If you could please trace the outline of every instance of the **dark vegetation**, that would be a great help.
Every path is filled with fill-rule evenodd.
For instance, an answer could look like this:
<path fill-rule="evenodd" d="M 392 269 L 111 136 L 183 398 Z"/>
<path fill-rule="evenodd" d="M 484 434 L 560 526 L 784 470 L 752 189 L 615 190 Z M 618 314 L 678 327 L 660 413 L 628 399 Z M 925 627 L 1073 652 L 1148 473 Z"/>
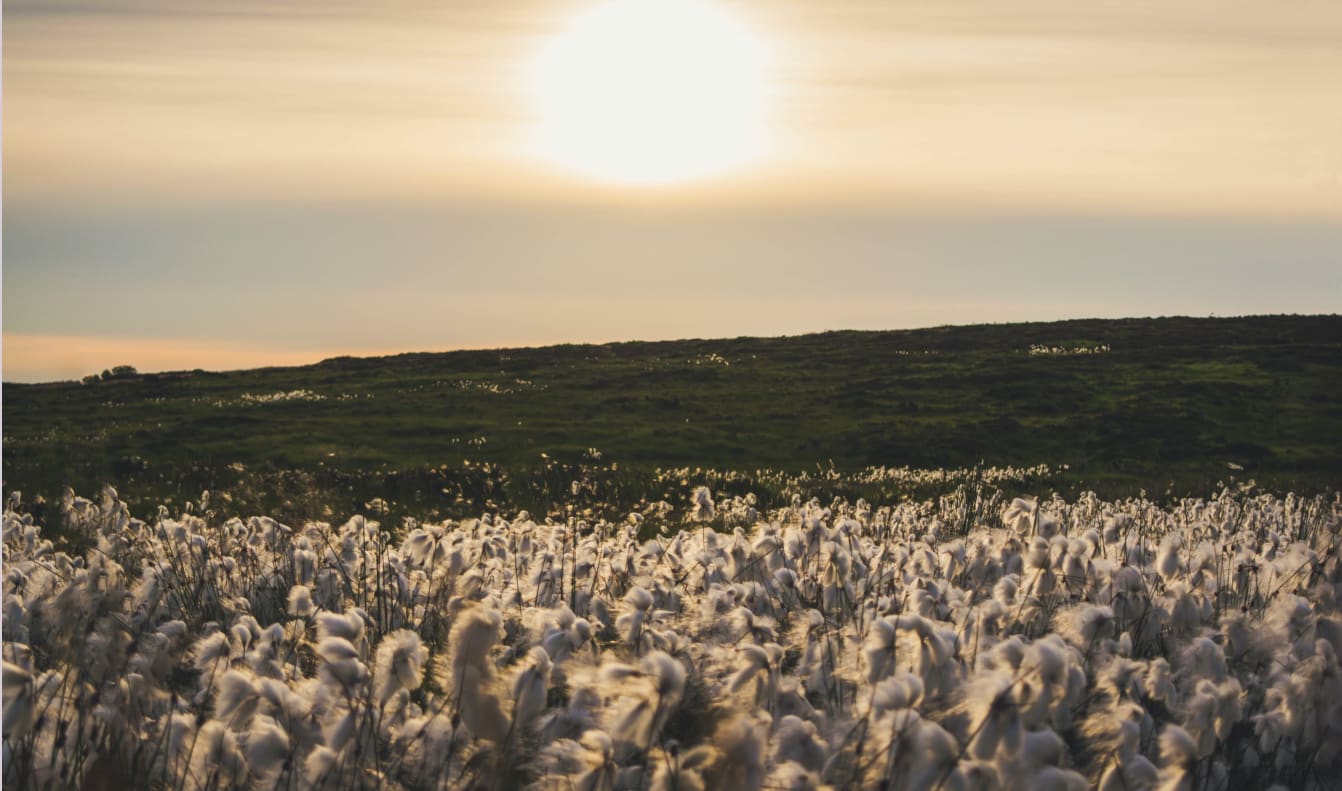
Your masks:
<path fill-rule="evenodd" d="M 922 496 L 923 483 L 858 484 L 846 475 L 870 466 L 952 468 L 1050 465 L 1023 487 L 1035 493 L 1092 489 L 1106 497 L 1207 495 L 1221 481 L 1254 479 L 1261 487 L 1309 493 L 1335 488 L 1342 470 L 1342 317 L 1269 316 L 1225 319 L 1162 318 L 951 327 L 885 332 L 837 332 L 785 338 L 640 342 L 331 359 L 312 366 L 228 372 L 136 373 L 128 367 L 80 382 L 4 386 L 3 489 L 53 501 L 65 485 L 87 494 L 110 482 L 134 508 L 184 502 L 209 489 L 220 512 L 265 512 L 293 519 L 345 516 L 379 497 L 388 502 L 384 513 L 456 514 L 522 506 L 544 514 L 557 500 L 613 510 L 685 495 L 706 473 L 656 473 L 681 466 L 742 472 L 715 478 L 720 488 L 752 489 L 763 496 Z M 810 473 L 805 481 L 764 472 Z M 1031 353 L 1032 345 L 1062 351 Z"/>
<path fill-rule="evenodd" d="M 90 374 L 85 376 L 81 379 L 81 383 L 86 385 L 95 384 L 101 381 L 109 381 L 119 379 L 130 379 L 139 375 L 138 371 L 135 367 L 127 365 L 118 365 L 109 370 L 106 369 L 99 374 Z"/>

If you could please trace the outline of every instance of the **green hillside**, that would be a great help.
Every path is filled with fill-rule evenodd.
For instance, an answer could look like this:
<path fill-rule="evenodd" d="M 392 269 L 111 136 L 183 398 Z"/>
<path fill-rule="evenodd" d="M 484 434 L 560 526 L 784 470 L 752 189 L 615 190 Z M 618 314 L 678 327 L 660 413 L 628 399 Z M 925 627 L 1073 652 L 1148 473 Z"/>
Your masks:
<path fill-rule="evenodd" d="M 94 382 L 4 386 L 3 487 L 51 495 L 67 484 L 86 494 L 108 481 L 142 502 L 214 489 L 302 515 L 296 492 L 335 498 L 335 508 L 381 493 L 430 504 L 462 493 L 439 482 L 461 476 L 464 461 L 495 463 L 491 475 L 535 478 L 545 469 L 617 468 L 625 481 L 656 467 L 686 466 L 737 469 L 815 470 L 817 463 L 847 472 L 869 466 L 955 467 L 1050 464 L 1057 471 L 1048 484 L 1114 493 L 1200 491 L 1231 475 L 1279 488 L 1313 491 L 1334 487 L 1342 476 L 1342 316 L 1093 320 L 876 332 L 836 332 L 796 337 L 625 343 L 333 359 L 308 367 L 139 375 Z"/>

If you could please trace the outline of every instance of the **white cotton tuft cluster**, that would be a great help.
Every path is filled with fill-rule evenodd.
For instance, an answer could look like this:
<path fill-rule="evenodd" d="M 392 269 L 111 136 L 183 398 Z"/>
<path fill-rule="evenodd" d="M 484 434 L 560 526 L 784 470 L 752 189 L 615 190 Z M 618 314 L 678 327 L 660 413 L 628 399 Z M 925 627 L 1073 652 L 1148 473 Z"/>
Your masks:
<path fill-rule="evenodd" d="M 364 517 L 292 527 L 265 516 L 210 521 L 194 512 L 139 522 L 110 490 L 93 502 L 67 493 L 60 512 L 96 547 L 80 557 L 59 550 L 13 496 L 4 514 L 3 671 L 4 783 L 16 787 L 55 788 L 121 782 L 157 788 L 432 789 L 499 787 L 542 790 L 903 788 L 951 791 L 1027 788 L 1169 791 L 1244 787 L 1331 790 L 1342 766 L 1342 497 L 1276 497 L 1239 490 L 1167 503 L 1006 496 L 1000 490 L 930 501 L 809 500 L 796 488 L 775 501 L 736 492 L 737 480 L 675 473 L 694 494 L 681 512 L 662 502 L 612 522 L 575 507 L 563 521 L 490 513 L 462 521 L 409 520 L 396 532 Z M 916 481 L 909 471 L 884 470 L 863 478 L 873 484 Z"/>
<path fill-rule="evenodd" d="M 377 650 L 373 678 L 375 697 L 380 705 L 385 705 L 395 693 L 401 690 L 417 690 L 421 684 L 427 653 L 418 635 L 413 631 L 401 629 L 384 636 Z"/>
<path fill-rule="evenodd" d="M 290 590 L 287 611 L 289 615 L 298 618 L 306 618 L 311 616 L 315 610 L 310 589 L 306 585 L 296 584 Z"/>

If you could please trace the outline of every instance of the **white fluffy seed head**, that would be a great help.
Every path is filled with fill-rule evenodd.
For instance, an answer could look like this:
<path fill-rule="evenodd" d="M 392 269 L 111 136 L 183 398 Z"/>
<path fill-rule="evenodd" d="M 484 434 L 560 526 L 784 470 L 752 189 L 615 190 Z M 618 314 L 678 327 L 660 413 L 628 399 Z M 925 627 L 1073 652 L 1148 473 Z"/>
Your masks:
<path fill-rule="evenodd" d="M 250 675 L 238 670 L 229 670 L 220 678 L 215 705 L 215 715 L 218 720 L 236 727 L 246 726 L 257 707 L 259 693 Z"/>
<path fill-rule="evenodd" d="M 290 753 L 290 741 L 287 733 L 276 721 L 269 717 L 256 717 L 248 734 L 247 749 L 248 764 L 256 774 L 267 775 L 280 768 Z"/>
<path fill-rule="evenodd" d="M 654 680 L 654 689 L 663 700 L 663 705 L 669 706 L 678 701 L 683 691 L 686 679 L 686 672 L 684 666 L 674 658 L 662 651 L 652 651 L 640 661 L 641 670 Z"/>
<path fill-rule="evenodd" d="M 484 673 L 488 665 L 488 654 L 499 638 L 502 625 L 501 615 L 493 608 L 482 606 L 474 606 L 460 613 L 452 630 L 449 643 L 452 647 L 452 664 L 454 672 L 459 674 L 464 666 L 473 666 Z"/>
<path fill-rule="evenodd" d="M 289 591 L 287 611 L 289 615 L 298 618 L 306 618 L 312 615 L 315 608 L 313 603 L 310 589 L 305 585 L 294 585 Z"/>
<path fill-rule="evenodd" d="M 653 606 L 654 600 L 652 594 L 642 587 L 634 586 L 625 597 L 625 601 L 635 610 L 648 610 Z"/>
<path fill-rule="evenodd" d="M 317 646 L 317 653 L 324 662 L 335 662 L 346 660 L 358 659 L 359 653 L 348 640 L 342 637 L 327 637 L 319 642 Z"/>
<path fill-rule="evenodd" d="M 1191 776 L 1198 762 L 1198 747 L 1192 737 L 1182 728 L 1176 725 L 1167 725 L 1161 733 L 1159 742 L 1161 763 L 1159 774 L 1161 790 L 1182 789 L 1185 780 Z"/>
<path fill-rule="evenodd" d="M 352 644 L 357 643 L 364 633 L 364 621 L 356 612 L 350 611 L 345 613 L 322 612 L 317 615 L 317 623 L 318 639 L 322 640 L 331 637 L 343 638 Z"/>
<path fill-rule="evenodd" d="M 230 655 L 230 647 L 228 637 L 224 632 L 217 632 L 198 641 L 192 648 L 193 663 L 198 670 L 205 671 Z"/>
<path fill-rule="evenodd" d="M 374 689 L 379 704 L 384 705 L 398 690 L 417 690 L 422 681 L 427 652 L 421 643 L 419 635 L 409 630 L 402 629 L 387 634 L 380 643 L 376 654 L 374 668 Z"/>
<path fill-rule="evenodd" d="M 924 685 L 919 677 L 911 673 L 901 673 L 882 680 L 874 689 L 873 706 L 876 711 L 907 709 L 919 706 L 924 693 Z"/>
<path fill-rule="evenodd" d="M 312 750 L 304 761 L 304 779 L 309 786 L 320 787 L 331 777 L 339 760 L 339 754 L 325 745 L 319 745 Z"/>

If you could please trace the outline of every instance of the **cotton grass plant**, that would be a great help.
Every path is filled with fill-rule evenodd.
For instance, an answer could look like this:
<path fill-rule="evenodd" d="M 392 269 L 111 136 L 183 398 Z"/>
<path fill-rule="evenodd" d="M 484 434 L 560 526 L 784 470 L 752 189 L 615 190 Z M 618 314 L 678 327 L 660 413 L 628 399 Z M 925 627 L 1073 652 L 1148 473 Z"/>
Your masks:
<path fill-rule="evenodd" d="M 141 787 L 177 791 L 400 788 L 673 789 L 1224 789 L 1244 786 L 1334 789 L 1342 776 L 1342 639 L 1339 497 L 1277 497 L 1230 489 L 1163 507 L 1149 501 L 1002 497 L 975 475 L 957 497 L 886 504 L 801 498 L 768 509 L 750 494 L 695 489 L 679 511 L 662 502 L 615 521 L 488 512 L 464 521 L 408 521 L 394 533 L 367 516 L 290 526 L 262 515 L 219 520 L 206 505 L 136 519 L 111 488 L 92 501 L 67 492 L 61 513 L 87 551 L 60 551 L 14 496 L 4 510 L 3 765 L 5 788 Z M 875 480 L 909 471 L 870 471 Z"/>

